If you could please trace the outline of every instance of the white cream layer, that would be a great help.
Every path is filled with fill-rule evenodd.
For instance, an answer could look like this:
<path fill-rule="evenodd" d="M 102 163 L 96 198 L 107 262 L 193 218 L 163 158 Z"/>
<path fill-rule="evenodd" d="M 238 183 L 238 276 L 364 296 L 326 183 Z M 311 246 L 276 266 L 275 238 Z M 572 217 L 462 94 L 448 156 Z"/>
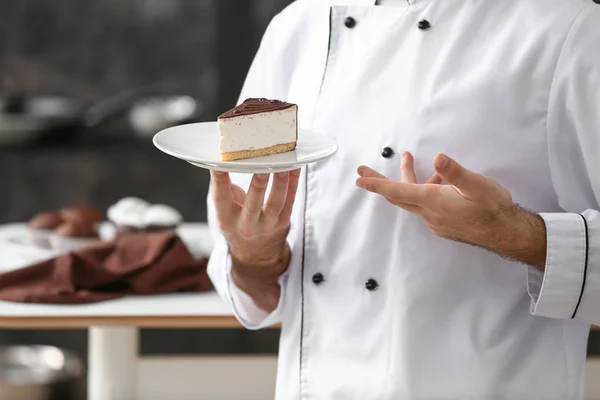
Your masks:
<path fill-rule="evenodd" d="M 287 109 L 224 119 L 218 120 L 218 126 L 220 138 L 220 153 L 247 150 L 253 150 L 265 148 L 277 145 L 296 141 L 297 124 L 296 115 L 296 107 L 291 107 Z"/>

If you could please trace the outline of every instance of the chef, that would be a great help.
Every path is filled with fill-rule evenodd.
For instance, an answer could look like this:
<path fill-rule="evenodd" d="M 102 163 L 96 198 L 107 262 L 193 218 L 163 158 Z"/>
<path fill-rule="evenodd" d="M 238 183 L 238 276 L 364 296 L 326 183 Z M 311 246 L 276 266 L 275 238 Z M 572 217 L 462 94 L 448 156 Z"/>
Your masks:
<path fill-rule="evenodd" d="M 276 399 L 410 399 L 583 399 L 587 336 L 591 324 L 600 322 L 600 7 L 588 0 L 386 0 L 297 0 L 274 19 L 267 29 L 240 98 L 265 97 L 299 104 L 299 126 L 336 138 L 340 151 L 329 160 L 275 176 L 213 173 L 208 212 L 217 243 L 208 270 L 221 295 L 230 302 L 240 323 L 251 330 L 282 323 Z"/>

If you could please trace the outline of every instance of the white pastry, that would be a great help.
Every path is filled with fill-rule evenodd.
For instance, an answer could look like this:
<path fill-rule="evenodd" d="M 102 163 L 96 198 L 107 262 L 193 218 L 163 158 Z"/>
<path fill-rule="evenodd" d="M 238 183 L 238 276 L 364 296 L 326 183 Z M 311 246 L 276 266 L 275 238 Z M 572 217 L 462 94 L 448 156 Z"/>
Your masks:
<path fill-rule="evenodd" d="M 134 197 L 128 197 L 119 201 L 114 205 L 110 207 L 107 213 L 109 220 L 118 227 L 131 228 L 134 230 L 143 230 L 149 228 L 153 230 L 164 227 L 169 228 L 175 227 L 181 223 L 183 219 L 181 214 L 175 209 L 167 205 L 157 204 L 153 205 L 142 199 Z"/>
<path fill-rule="evenodd" d="M 145 227 L 143 220 L 143 213 L 145 209 L 137 209 L 123 210 L 115 209 L 112 214 L 111 221 L 117 225 L 122 226 L 127 226 L 141 229 Z"/>
<path fill-rule="evenodd" d="M 150 203 L 140 198 L 134 197 L 127 197 L 120 200 L 114 205 L 111 208 L 117 209 L 121 211 L 126 211 L 136 209 L 143 209 L 149 207 Z"/>
<path fill-rule="evenodd" d="M 180 224 L 183 219 L 182 215 L 176 210 L 168 205 L 156 204 L 145 209 L 142 213 L 142 221 L 145 227 L 174 227 Z"/>
<path fill-rule="evenodd" d="M 124 226 L 128 226 L 138 228 L 143 228 L 144 226 L 142 215 L 145 209 L 149 208 L 151 204 L 142 199 L 134 197 L 128 197 L 123 199 L 122 199 L 108 209 L 107 214 L 110 221 L 117 225 Z"/>

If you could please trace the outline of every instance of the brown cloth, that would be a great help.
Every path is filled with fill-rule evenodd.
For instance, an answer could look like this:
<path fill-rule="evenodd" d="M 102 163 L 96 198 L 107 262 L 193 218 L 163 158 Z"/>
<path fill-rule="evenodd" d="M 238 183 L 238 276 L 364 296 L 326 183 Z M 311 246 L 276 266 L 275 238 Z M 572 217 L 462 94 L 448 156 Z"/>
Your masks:
<path fill-rule="evenodd" d="M 112 242 L 97 242 L 75 251 L 20 269 L 0 274 L 0 300 L 33 303 L 74 304 L 86 304 L 114 299 L 129 295 L 151 295 L 185 291 L 190 292 L 208 291 L 214 289 L 206 271 L 207 259 L 195 260 L 182 241 L 175 233 L 137 233 L 124 235 Z"/>

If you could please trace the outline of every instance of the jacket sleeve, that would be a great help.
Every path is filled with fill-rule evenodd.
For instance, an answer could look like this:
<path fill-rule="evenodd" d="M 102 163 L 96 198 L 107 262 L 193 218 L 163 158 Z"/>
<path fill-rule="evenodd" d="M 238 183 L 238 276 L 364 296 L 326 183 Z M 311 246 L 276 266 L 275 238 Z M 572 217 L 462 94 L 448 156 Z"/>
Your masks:
<path fill-rule="evenodd" d="M 544 273 L 532 268 L 528 269 L 528 289 L 532 299 L 531 310 L 534 315 L 566 319 L 575 318 L 590 324 L 600 324 L 600 195 L 600 6 L 592 3 L 581 12 L 564 43 L 551 88 L 547 121 L 550 169 L 555 190 L 564 213 L 540 213 L 545 222 L 547 234 L 547 259 Z"/>
<path fill-rule="evenodd" d="M 281 293 L 277 309 L 269 314 L 257 306 L 249 296 L 235 285 L 231 278 L 231 263 L 227 244 L 217 225 L 215 210 L 211 197 L 210 187 L 207 201 L 208 207 L 208 221 L 214 243 L 214 247 L 209 261 L 208 270 L 209 275 L 217 291 L 224 300 L 229 303 L 236 317 L 242 325 L 249 329 L 260 329 L 280 322 L 286 293 L 287 279 L 287 273 L 280 277 Z M 287 91 L 286 77 L 276 61 L 277 56 L 276 31 L 279 17 L 275 17 L 266 30 L 243 87 L 239 102 L 250 97 L 261 97 L 281 99 L 285 99 Z M 251 174 L 231 174 L 232 182 L 247 190 L 251 179 Z"/>

